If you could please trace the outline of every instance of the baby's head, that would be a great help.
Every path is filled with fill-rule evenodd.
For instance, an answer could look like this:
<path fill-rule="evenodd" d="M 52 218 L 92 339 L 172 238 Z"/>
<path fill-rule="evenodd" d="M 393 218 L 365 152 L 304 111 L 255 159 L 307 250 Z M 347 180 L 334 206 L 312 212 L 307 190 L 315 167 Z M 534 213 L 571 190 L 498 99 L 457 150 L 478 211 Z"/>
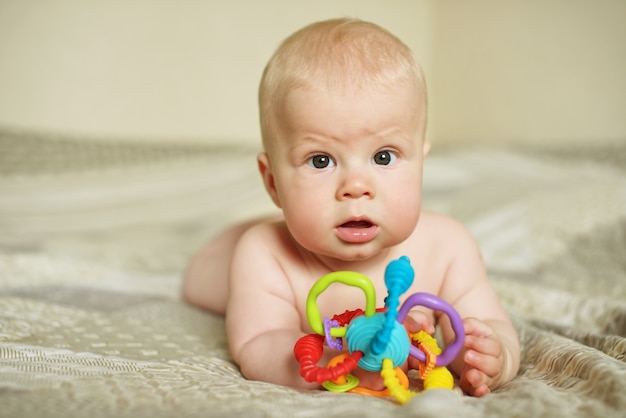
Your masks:
<path fill-rule="evenodd" d="M 287 96 L 295 89 L 301 88 L 329 92 L 366 91 L 370 89 L 383 89 L 404 84 L 415 91 L 415 108 L 419 115 L 421 130 L 419 136 L 423 141 L 426 122 L 426 89 L 421 69 L 415 61 L 409 48 L 396 37 L 384 29 L 372 23 L 348 19 L 335 19 L 311 24 L 294 33 L 283 41 L 266 66 L 259 88 L 259 103 L 261 130 L 264 148 L 268 151 L 276 139 Z"/>
<path fill-rule="evenodd" d="M 413 233 L 420 214 L 422 167 L 428 144 L 424 141 L 426 97 L 422 75 L 408 48 L 395 37 L 374 24 L 352 20 L 332 20 L 309 25 L 286 39 L 271 59 L 262 78 L 259 95 L 264 151 L 258 155 L 258 165 L 267 191 L 275 204 L 283 210 L 285 222 L 295 242 L 315 256 L 344 261 L 365 260 L 403 242 Z"/>

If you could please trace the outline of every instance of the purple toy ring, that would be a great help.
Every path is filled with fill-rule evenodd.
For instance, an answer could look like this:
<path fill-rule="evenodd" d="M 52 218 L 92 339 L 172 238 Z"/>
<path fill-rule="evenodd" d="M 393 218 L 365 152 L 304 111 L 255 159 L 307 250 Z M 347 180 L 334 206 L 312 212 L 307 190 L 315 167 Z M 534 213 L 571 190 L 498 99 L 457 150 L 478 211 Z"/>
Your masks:
<path fill-rule="evenodd" d="M 416 306 L 423 306 L 438 311 L 444 312 L 449 318 L 455 334 L 455 340 L 437 357 L 436 366 L 446 366 L 454 360 L 460 351 L 463 345 L 464 335 L 464 326 L 461 317 L 452 306 L 440 298 L 428 293 L 419 292 L 413 294 L 403 303 L 398 312 L 397 321 L 403 323 L 409 311 Z M 419 361 L 426 362 L 426 357 L 425 353 L 415 346 L 411 346 L 410 351 L 411 356 L 416 357 Z"/>

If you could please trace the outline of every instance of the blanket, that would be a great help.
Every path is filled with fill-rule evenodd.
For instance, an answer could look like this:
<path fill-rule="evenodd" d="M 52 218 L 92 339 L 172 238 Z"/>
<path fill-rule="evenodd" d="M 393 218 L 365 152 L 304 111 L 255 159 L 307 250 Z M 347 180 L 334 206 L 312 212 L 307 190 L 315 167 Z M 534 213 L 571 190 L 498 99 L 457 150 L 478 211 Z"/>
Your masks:
<path fill-rule="evenodd" d="M 229 353 L 223 318 L 186 304 L 181 297 L 181 276 L 188 258 L 205 242 L 226 226 L 251 217 L 275 212 L 256 171 L 255 156 L 258 150 L 252 146 L 106 140 L 2 129 L 0 133 L 0 417 L 141 417 L 244 416 L 251 417 L 512 416 L 618 417 L 626 410 L 626 143 L 555 146 L 495 145 L 435 146 L 425 163 L 423 208 L 448 214 L 465 224 L 481 246 L 492 283 L 513 320 L 521 340 L 521 367 L 515 380 L 483 398 L 464 396 L 458 389 L 425 391 L 403 406 L 390 399 L 291 388 L 244 379 Z"/>

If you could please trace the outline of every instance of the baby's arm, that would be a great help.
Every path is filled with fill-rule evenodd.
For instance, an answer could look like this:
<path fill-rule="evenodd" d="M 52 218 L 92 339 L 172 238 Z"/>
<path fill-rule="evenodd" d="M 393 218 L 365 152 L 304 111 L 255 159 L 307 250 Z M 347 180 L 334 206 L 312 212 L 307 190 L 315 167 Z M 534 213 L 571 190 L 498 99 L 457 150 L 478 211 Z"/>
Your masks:
<path fill-rule="evenodd" d="M 453 248 L 451 261 L 442 287 L 440 296 L 451 303 L 463 319 L 465 330 L 464 350 L 451 367 L 460 377 L 461 387 L 468 393 L 475 396 L 484 396 L 492 390 L 508 382 L 515 377 L 519 368 L 520 352 L 518 336 L 510 320 L 502 307 L 498 298 L 488 281 L 485 267 L 477 245 L 464 228 L 454 222 L 446 235 Z M 440 322 L 446 343 L 452 341 L 453 334 L 447 317 L 441 317 Z"/>
<path fill-rule="evenodd" d="M 291 285 L 277 259 L 277 253 L 281 248 L 280 239 L 272 228 L 266 225 L 261 225 L 252 228 L 242 236 L 235 250 L 231 269 L 230 292 L 226 316 L 227 333 L 232 355 L 246 378 L 253 380 L 260 380 L 288 386 L 306 388 L 319 388 L 318 384 L 308 384 L 299 374 L 299 366 L 293 355 L 294 344 L 304 334 L 301 330 L 300 319 Z"/>

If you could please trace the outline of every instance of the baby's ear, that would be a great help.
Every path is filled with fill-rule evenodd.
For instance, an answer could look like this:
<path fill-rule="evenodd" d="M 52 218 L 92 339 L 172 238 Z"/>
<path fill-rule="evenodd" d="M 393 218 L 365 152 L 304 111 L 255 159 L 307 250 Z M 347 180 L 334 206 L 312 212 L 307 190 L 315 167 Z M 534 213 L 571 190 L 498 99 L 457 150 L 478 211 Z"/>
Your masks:
<path fill-rule="evenodd" d="M 257 157 L 257 162 L 259 171 L 262 177 L 263 182 L 266 190 L 269 195 L 274 203 L 278 208 L 281 208 L 280 200 L 279 200 L 272 171 L 270 162 L 269 157 L 266 152 L 261 152 Z"/>
<path fill-rule="evenodd" d="M 431 142 L 425 140 L 423 144 L 423 157 L 425 158 L 429 152 L 431 148 Z"/>

